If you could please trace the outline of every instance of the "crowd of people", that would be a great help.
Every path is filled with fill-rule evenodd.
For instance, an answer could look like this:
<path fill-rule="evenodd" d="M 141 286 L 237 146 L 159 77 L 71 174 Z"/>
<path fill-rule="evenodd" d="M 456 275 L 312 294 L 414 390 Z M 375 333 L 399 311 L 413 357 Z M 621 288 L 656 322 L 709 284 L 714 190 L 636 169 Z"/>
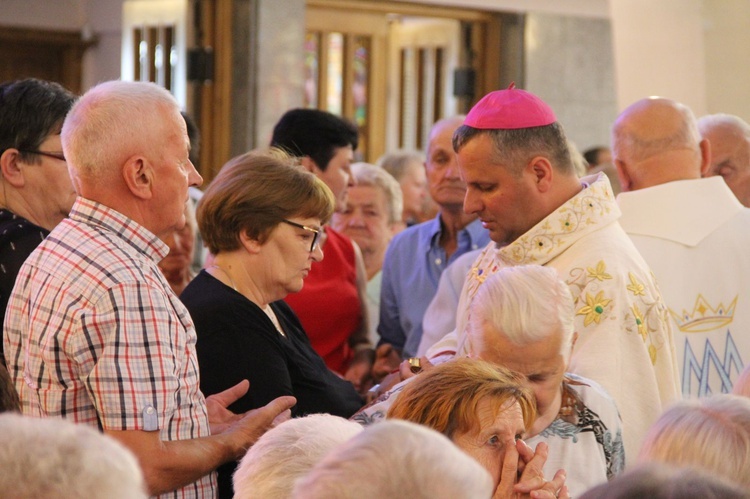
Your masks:
<path fill-rule="evenodd" d="M 549 105 L 530 92 L 512 87 L 484 95 L 466 115 L 441 118 L 431 129 L 424 153 L 396 150 L 374 164 L 355 162 L 359 134 L 353 123 L 325 111 L 293 108 L 280 117 L 269 144 L 229 160 L 206 187 L 195 165 L 200 133 L 170 93 L 153 83 L 115 81 L 100 83 L 78 98 L 55 83 L 29 79 L 0 84 L 0 308 L 3 314 L 0 390 L 0 486 L 14 497 L 131 497 L 416 498 L 750 497 L 750 352 L 749 261 L 743 253 L 750 239 L 750 126 L 734 115 L 695 117 L 687 106 L 666 98 L 645 98 L 625 108 L 612 125 L 611 145 L 578 153 Z"/>

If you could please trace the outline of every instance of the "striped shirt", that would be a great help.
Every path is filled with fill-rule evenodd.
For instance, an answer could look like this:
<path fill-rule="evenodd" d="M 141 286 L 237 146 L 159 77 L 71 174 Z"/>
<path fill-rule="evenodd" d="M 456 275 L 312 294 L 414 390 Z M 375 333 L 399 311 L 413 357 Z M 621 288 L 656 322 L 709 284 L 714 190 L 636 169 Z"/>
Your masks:
<path fill-rule="evenodd" d="M 163 442 L 204 437 L 210 434 L 205 400 L 199 389 L 199 373 L 195 348 L 196 333 L 190 316 L 158 269 L 157 264 L 168 252 L 168 247 L 153 234 L 127 217 L 101 204 L 79 197 L 70 214 L 27 259 L 20 271 L 8 305 L 4 327 L 6 359 L 25 414 L 38 417 L 59 417 L 109 430 L 158 430 Z M 215 478 L 213 473 L 192 484 L 163 496 L 181 498 L 214 497 Z"/>

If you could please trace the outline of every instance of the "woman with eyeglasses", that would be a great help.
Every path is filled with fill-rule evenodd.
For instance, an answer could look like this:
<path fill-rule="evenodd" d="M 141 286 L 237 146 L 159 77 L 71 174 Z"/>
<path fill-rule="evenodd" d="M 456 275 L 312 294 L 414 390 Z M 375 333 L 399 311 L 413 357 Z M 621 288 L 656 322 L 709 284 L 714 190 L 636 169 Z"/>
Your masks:
<path fill-rule="evenodd" d="M 364 404 L 352 384 L 330 371 L 322 359 L 313 349 L 297 317 L 283 299 L 288 294 L 300 291 L 313 262 L 323 258 L 320 242 L 321 227 L 332 216 L 335 201 L 330 189 L 313 174 L 303 170 L 290 158 L 273 150 L 266 153 L 250 152 L 229 161 L 211 183 L 198 206 L 197 219 L 205 243 L 214 257 L 213 262 L 190 283 L 181 296 L 195 323 L 197 334 L 197 349 L 203 394 L 209 395 L 223 391 L 246 379 L 250 381 L 249 391 L 228 407 L 237 414 L 262 406 L 281 395 L 294 395 L 298 403 L 292 410 L 293 416 L 317 413 L 327 413 L 348 418 Z M 220 497 L 232 497 L 231 476 L 236 463 L 219 469 Z"/>
<path fill-rule="evenodd" d="M 0 364 L 4 364 L 2 333 L 2 326 L 8 301 L 21 265 L 52 229 L 68 215 L 76 197 L 68 172 L 66 160 L 63 154 L 60 135 L 63 120 L 75 101 L 75 95 L 56 83 L 35 79 L 25 79 L 0 84 Z"/>

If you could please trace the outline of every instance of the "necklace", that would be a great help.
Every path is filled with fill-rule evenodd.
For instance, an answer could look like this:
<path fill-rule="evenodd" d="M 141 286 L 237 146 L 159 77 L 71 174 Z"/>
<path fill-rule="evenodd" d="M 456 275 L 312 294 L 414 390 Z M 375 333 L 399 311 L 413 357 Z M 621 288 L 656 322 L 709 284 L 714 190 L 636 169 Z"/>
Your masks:
<path fill-rule="evenodd" d="M 231 276 L 227 271 L 218 265 L 214 264 L 207 268 L 208 269 L 217 269 L 221 271 L 228 279 L 232 288 L 236 291 L 239 292 L 236 285 Z"/>
<path fill-rule="evenodd" d="M 269 318 L 272 322 L 276 329 L 282 336 L 286 336 L 282 328 L 281 327 L 277 317 L 270 305 L 265 305 L 264 311 Z"/>
<path fill-rule="evenodd" d="M 575 412 L 577 408 L 577 399 L 572 389 L 568 387 L 566 383 L 563 383 L 562 388 L 562 402 L 561 407 L 558 414 L 558 418 L 562 419 L 569 418 L 573 417 Z"/>
<path fill-rule="evenodd" d="M 271 308 L 270 305 L 266 305 L 263 310 L 272 322 L 277 331 L 283 336 L 286 336 L 282 328 L 281 327 L 277 317 Z M 207 270 L 212 269 L 217 269 L 223 273 L 228 279 L 232 288 L 236 291 L 239 292 L 235 283 L 231 276 L 225 269 L 218 265 L 214 264 L 206 268 Z"/>

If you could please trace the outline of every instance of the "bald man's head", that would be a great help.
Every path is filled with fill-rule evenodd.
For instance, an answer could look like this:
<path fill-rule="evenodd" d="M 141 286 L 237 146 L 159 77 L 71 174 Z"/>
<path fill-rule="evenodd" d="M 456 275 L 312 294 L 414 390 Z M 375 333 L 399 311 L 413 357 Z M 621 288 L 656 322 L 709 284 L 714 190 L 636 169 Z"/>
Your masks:
<path fill-rule="evenodd" d="M 723 114 L 703 116 L 698 123 L 700 132 L 703 138 L 709 140 L 711 147 L 711 165 L 705 176 L 721 175 L 735 195 L 743 205 L 750 207 L 750 125 L 737 116 Z"/>
<path fill-rule="evenodd" d="M 708 146 L 701 139 L 693 112 L 686 106 L 666 98 L 647 98 L 636 102 L 625 109 L 618 117 L 612 129 L 612 152 L 624 190 L 633 190 L 681 179 L 699 178 L 708 158 Z"/>

